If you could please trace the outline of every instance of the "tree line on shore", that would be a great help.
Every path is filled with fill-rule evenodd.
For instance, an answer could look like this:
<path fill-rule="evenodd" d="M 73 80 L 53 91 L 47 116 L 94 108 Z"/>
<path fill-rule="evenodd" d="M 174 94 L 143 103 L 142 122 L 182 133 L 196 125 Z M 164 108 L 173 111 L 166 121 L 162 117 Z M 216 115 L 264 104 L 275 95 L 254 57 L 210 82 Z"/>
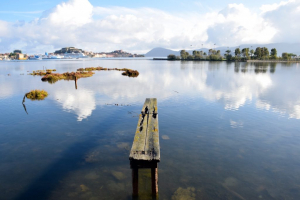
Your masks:
<path fill-rule="evenodd" d="M 194 50 L 191 56 L 188 51 L 182 50 L 180 52 L 180 56 L 177 56 L 173 54 L 171 54 L 167 57 L 169 61 L 170 60 L 201 60 L 220 61 L 224 60 L 231 61 L 237 61 L 258 60 L 300 60 L 299 57 L 296 55 L 292 53 L 282 53 L 281 57 L 278 57 L 276 48 L 272 48 L 270 52 L 267 47 L 257 47 L 255 50 L 247 48 L 243 48 L 241 51 L 240 48 L 236 48 L 234 52 L 231 52 L 231 50 L 226 50 L 224 56 L 222 56 L 220 50 L 209 49 L 207 54 L 205 51 L 200 51 Z"/>

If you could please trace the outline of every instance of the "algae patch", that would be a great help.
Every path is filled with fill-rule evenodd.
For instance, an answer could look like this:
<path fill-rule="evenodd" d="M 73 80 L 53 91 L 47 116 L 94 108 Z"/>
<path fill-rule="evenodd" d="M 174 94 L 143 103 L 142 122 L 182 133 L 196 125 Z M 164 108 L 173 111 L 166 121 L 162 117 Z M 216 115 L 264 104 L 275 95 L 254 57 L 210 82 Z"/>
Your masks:
<path fill-rule="evenodd" d="M 80 187 L 82 192 L 85 192 L 89 190 L 89 188 L 83 184 L 81 184 Z"/>
<path fill-rule="evenodd" d="M 25 94 L 26 98 L 32 100 L 44 100 L 48 95 L 48 93 L 44 90 L 31 90 L 31 91 Z M 24 103 L 24 100 L 23 101 Z"/>
<path fill-rule="evenodd" d="M 59 80 L 74 80 L 76 79 L 89 77 L 93 76 L 94 73 L 92 72 L 66 72 L 62 74 L 56 73 L 50 73 L 43 76 L 41 80 L 44 81 L 48 81 L 49 83 L 53 83 Z"/>
<path fill-rule="evenodd" d="M 189 187 L 186 189 L 179 187 L 175 192 L 173 196 L 172 195 L 172 200 L 195 200 L 196 198 L 195 192 L 195 188 L 193 187 Z"/>
<path fill-rule="evenodd" d="M 136 70 L 134 70 L 126 68 L 111 68 L 95 67 L 91 67 L 87 68 L 80 68 L 76 70 L 81 72 L 88 71 L 103 71 L 101 70 L 107 71 L 114 70 L 119 71 L 123 71 L 122 75 L 130 77 L 137 77 L 139 74 L 140 73 Z"/>
<path fill-rule="evenodd" d="M 124 173 L 117 171 L 113 171 L 111 172 L 114 177 L 118 180 L 119 180 L 119 181 L 124 179 L 125 177 Z"/>

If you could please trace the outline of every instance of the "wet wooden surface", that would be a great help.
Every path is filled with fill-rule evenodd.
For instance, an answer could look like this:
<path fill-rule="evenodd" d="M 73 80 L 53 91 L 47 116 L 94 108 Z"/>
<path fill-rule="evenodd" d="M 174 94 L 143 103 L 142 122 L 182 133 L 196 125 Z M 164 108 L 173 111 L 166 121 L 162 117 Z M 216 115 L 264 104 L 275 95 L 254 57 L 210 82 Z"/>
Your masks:
<path fill-rule="evenodd" d="M 160 161 L 160 156 L 159 133 L 158 121 L 157 102 L 157 98 L 147 98 L 143 106 L 138 122 L 134 139 L 129 158 L 132 160 L 139 160 L 156 161 Z"/>

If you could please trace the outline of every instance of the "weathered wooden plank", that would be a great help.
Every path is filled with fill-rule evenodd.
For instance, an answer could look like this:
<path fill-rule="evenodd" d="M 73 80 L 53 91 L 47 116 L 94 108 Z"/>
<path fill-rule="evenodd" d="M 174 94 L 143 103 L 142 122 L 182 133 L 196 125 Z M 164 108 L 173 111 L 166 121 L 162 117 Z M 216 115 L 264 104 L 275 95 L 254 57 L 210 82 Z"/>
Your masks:
<path fill-rule="evenodd" d="M 146 98 L 144 105 L 143 105 L 141 113 L 145 113 L 146 115 L 145 111 L 146 112 L 148 113 L 150 101 L 150 98 Z"/>
<path fill-rule="evenodd" d="M 157 111 L 157 99 L 156 98 L 152 98 L 149 104 L 150 112 L 148 113 L 152 114 L 155 113 L 155 114 L 159 113 Z"/>
<path fill-rule="evenodd" d="M 134 139 L 132 147 L 130 154 L 130 157 L 139 159 L 144 153 L 145 151 L 145 146 L 147 127 L 147 115 L 140 114 L 138 122 Z"/>
<path fill-rule="evenodd" d="M 154 160 L 159 161 L 160 159 L 159 135 L 158 123 L 157 102 L 157 98 L 147 98 L 143 106 L 142 110 L 142 114 L 140 115 L 132 147 L 130 154 L 130 159 L 141 160 Z"/>
<path fill-rule="evenodd" d="M 159 142 L 159 138 L 158 119 L 158 115 L 153 113 L 154 114 L 149 114 L 149 118 L 147 130 L 146 139 L 146 146 L 145 148 L 147 153 L 150 157 L 151 160 L 160 160 L 160 153 Z"/>

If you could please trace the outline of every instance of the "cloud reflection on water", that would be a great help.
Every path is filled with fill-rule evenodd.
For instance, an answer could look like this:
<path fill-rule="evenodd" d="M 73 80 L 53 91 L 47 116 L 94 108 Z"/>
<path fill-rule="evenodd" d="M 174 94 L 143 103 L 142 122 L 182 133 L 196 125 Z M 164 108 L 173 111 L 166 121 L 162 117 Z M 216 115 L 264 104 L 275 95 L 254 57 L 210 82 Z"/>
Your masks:
<path fill-rule="evenodd" d="M 282 88 L 278 82 L 285 78 L 280 71 L 276 73 L 277 76 L 268 72 L 266 73 L 255 73 L 255 69 L 249 65 L 246 73 L 235 73 L 233 68 L 224 68 L 223 65 L 213 68 L 206 63 L 202 63 L 200 68 L 194 67 L 190 67 L 196 64 L 185 64 L 181 71 L 176 68 L 172 70 L 163 67 L 156 71 L 149 68 L 143 69 L 139 77 L 134 79 L 121 76 L 118 72 L 109 72 L 105 74 L 98 74 L 84 82 L 79 82 L 80 91 L 70 90 L 62 91 L 58 90 L 54 90 L 55 96 L 61 102 L 64 109 L 75 112 L 79 121 L 90 116 L 97 105 L 102 106 L 106 104 L 122 103 L 125 104 L 133 104 L 143 102 L 145 98 L 156 96 L 161 102 L 176 97 L 180 98 L 184 101 L 182 98 L 188 98 L 199 95 L 207 101 L 216 102 L 220 103 L 227 110 L 237 110 L 248 102 L 249 104 L 255 100 L 255 106 L 259 109 L 271 110 L 275 112 L 284 113 L 288 114 L 290 118 L 300 119 L 300 94 L 296 91 L 292 92 L 284 91 L 284 95 L 277 90 Z M 296 80 L 293 78 L 294 74 L 291 74 L 293 85 Z M 101 98 L 95 97 L 100 95 Z M 175 92 L 179 90 L 179 94 Z"/>
<path fill-rule="evenodd" d="M 60 81 L 52 85 L 41 82 L 38 88 L 46 89 L 50 95 L 49 98 L 59 102 L 64 110 L 77 114 L 77 120 L 81 121 L 92 115 L 93 110 L 98 106 L 103 106 L 116 103 L 129 105 L 140 104 L 148 97 L 157 97 L 160 103 L 172 99 L 178 99 L 179 104 L 199 98 L 203 99 L 210 102 L 216 102 L 221 105 L 227 110 L 237 110 L 247 104 L 254 104 L 257 109 L 269 110 L 283 115 L 287 114 L 291 118 L 300 119 L 300 91 L 296 88 L 299 84 L 297 64 L 288 65 L 280 64 L 274 65 L 262 64 L 213 62 L 156 62 L 149 60 L 142 61 L 132 61 L 143 67 L 131 67 L 141 72 L 138 78 L 130 78 L 122 76 L 119 71 L 104 71 L 98 72 L 92 77 L 78 80 L 78 90 L 75 90 L 74 83 L 67 81 Z M 40 77 L 22 76 L 26 80 L 26 84 L 21 84 L 12 77 L 1 80 L 1 85 L 6 87 L 0 87 L 0 99 L 6 99 L 12 97 L 16 90 L 27 90 L 40 81 Z M 124 62 L 111 60 L 104 65 L 115 65 L 119 63 L 124 66 Z M 273 71 L 270 69 L 277 69 Z"/>
<path fill-rule="evenodd" d="M 82 89 L 80 90 L 54 90 L 53 93 L 53 98 L 57 100 L 62 105 L 63 109 L 69 112 L 69 111 L 73 111 L 77 116 L 77 121 L 81 121 L 86 118 L 90 116 L 91 116 L 92 112 L 96 107 L 95 96 L 94 92 L 88 89 Z"/>

